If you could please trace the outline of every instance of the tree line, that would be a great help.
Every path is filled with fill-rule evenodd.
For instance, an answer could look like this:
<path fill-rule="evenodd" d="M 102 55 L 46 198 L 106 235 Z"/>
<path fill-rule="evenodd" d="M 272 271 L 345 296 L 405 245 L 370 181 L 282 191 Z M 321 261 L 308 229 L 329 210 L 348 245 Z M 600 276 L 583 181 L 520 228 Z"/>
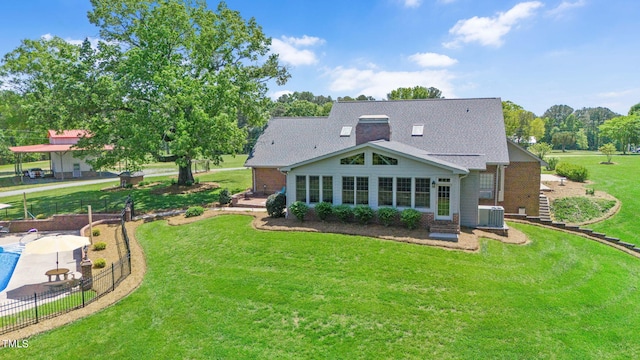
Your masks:
<path fill-rule="evenodd" d="M 13 159 L 8 146 L 36 144 L 46 141 L 46 130 L 85 129 L 93 136 L 81 138 L 78 145 L 95 168 L 106 168 L 125 161 L 132 170 L 168 152 L 179 167 L 179 184 L 193 183 L 191 160 L 202 158 L 220 161 L 221 155 L 248 152 L 269 118 L 279 116 L 328 116 L 335 99 L 305 91 L 283 95 L 274 101 L 267 96 L 269 83 L 284 85 L 290 77 L 288 70 L 270 50 L 271 41 L 254 19 L 246 19 L 222 2 L 214 9 L 209 9 L 204 2 L 183 0 L 144 1 L 132 0 L 90 0 L 92 8 L 88 13 L 88 21 L 99 29 L 100 41 L 72 44 L 59 37 L 23 40 L 17 48 L 4 55 L 0 63 L 0 157 L 4 160 Z M 566 149 L 574 148 L 595 149 L 604 142 L 615 142 L 623 152 L 632 144 L 638 144 L 638 104 L 624 117 L 605 108 L 588 108 L 575 111 L 567 105 L 554 105 L 540 117 L 507 100 L 503 105 L 507 135 L 522 144 L 529 144 L 532 138 Z M 442 92 L 435 87 L 416 86 L 392 89 L 384 100 L 442 98 Z M 338 101 L 373 101 L 373 96 L 337 97 Z M 112 151 L 103 151 L 109 145 Z"/>

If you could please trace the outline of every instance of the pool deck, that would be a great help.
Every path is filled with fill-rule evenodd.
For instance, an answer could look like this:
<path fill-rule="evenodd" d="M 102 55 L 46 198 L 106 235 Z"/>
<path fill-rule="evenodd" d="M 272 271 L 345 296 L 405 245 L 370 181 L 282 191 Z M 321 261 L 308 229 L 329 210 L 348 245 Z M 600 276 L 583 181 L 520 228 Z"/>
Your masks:
<path fill-rule="evenodd" d="M 45 274 L 46 271 L 56 268 L 56 253 L 39 255 L 22 253 L 20 257 L 12 276 L 6 288 L 0 292 L 0 302 L 31 296 L 35 293 L 41 292 L 49 290 L 44 284 L 48 283 L 48 278 Z M 19 243 L 21 240 L 26 243 L 34 240 L 40 237 L 61 234 L 71 234 L 78 235 L 80 231 L 57 231 L 55 232 L 23 233 L 12 233 L 0 235 L 0 246 L 11 244 Z M 73 251 L 59 253 L 59 268 L 67 268 L 72 272 L 80 272 L 81 248 Z"/>

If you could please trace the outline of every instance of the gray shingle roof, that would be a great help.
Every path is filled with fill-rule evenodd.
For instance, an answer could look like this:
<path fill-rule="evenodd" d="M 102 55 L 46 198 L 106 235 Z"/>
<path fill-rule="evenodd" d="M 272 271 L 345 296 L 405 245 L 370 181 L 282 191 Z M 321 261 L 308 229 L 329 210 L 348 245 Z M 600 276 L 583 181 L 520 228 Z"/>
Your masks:
<path fill-rule="evenodd" d="M 258 167 L 283 167 L 348 148 L 356 146 L 355 129 L 361 115 L 388 115 L 391 132 L 390 140 L 422 150 L 428 155 L 449 163 L 469 169 L 484 169 L 487 164 L 505 164 L 509 162 L 501 102 L 500 98 L 484 98 L 480 99 L 438 99 L 420 100 L 335 102 L 329 117 L 307 118 L 274 118 L 270 120 L 264 132 L 259 138 L 245 166 Z M 411 136 L 413 125 L 424 125 L 424 136 Z M 353 130 L 350 137 L 341 137 L 340 132 L 343 126 L 352 126 Z"/>

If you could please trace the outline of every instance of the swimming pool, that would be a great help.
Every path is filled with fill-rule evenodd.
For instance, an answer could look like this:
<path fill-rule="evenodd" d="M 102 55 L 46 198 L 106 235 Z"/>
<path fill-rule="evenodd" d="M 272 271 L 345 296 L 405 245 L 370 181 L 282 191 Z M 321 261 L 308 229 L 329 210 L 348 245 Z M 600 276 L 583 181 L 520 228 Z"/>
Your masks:
<path fill-rule="evenodd" d="M 3 291 L 7 286 L 11 278 L 20 257 L 22 250 L 24 246 L 19 244 L 11 244 L 0 247 L 0 291 Z"/>

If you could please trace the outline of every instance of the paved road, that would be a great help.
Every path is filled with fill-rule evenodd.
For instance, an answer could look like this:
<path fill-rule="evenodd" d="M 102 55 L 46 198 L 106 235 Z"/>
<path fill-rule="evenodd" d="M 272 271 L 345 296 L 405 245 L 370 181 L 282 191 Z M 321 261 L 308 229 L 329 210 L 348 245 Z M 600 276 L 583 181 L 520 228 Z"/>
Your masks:
<path fill-rule="evenodd" d="M 24 193 L 32 193 L 51 190 L 73 187 L 96 184 L 112 182 L 117 182 L 120 180 L 116 177 L 105 178 L 88 180 L 78 180 L 54 183 L 52 185 L 28 188 L 9 191 L 0 192 L 0 198 L 5 197 L 20 195 Z M 176 175 L 179 173 L 175 172 L 165 172 L 163 173 L 145 173 L 145 178 L 154 177 Z M 211 170 L 211 172 L 241 170 L 246 169 L 243 167 L 238 168 L 224 168 Z"/>

